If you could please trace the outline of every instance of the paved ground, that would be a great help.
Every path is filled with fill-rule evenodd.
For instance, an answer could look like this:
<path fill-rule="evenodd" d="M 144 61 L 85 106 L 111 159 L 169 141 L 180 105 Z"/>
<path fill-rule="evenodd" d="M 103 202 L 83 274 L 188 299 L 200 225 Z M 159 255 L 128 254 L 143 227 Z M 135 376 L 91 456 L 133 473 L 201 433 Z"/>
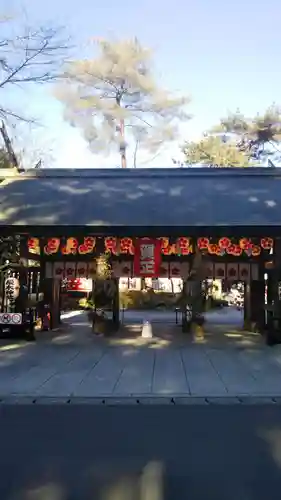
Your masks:
<path fill-rule="evenodd" d="M 140 407 L 105 407 L 61 405 L 44 406 L 2 405 L 0 409 L 0 440 L 1 444 L 0 465 L 0 500 L 206 500 L 279 500 L 281 488 L 281 406 L 242 406 Z"/>
<path fill-rule="evenodd" d="M 101 397 L 112 396 L 116 397 L 177 396 L 219 397 L 232 396 L 281 396 L 281 351 L 279 347 L 270 348 L 264 345 L 262 339 L 259 335 L 243 333 L 232 324 L 228 328 L 224 325 L 213 327 L 211 323 L 206 326 L 207 333 L 205 343 L 199 345 L 185 338 L 175 326 L 153 324 L 155 338 L 151 341 L 142 340 L 139 335 L 140 325 L 134 325 L 117 338 L 109 340 L 94 337 L 84 314 L 76 314 L 67 320 L 72 325 L 63 332 L 50 338 L 49 333 L 39 334 L 40 338 L 37 343 L 16 343 L 2 342 L 0 348 L 0 399 L 10 396 L 29 396 L 37 398 L 41 396 L 58 397 Z M 227 321 L 227 316 L 223 316 L 222 324 Z"/>
<path fill-rule="evenodd" d="M 175 311 L 161 311 L 149 310 L 147 311 L 127 310 L 125 311 L 121 311 L 121 320 L 123 320 L 125 324 L 128 323 L 141 323 L 145 320 L 147 320 L 157 324 L 158 323 L 162 323 L 175 324 L 176 319 L 176 315 Z M 235 308 L 231 307 L 226 307 L 221 309 L 215 310 L 205 314 L 208 323 L 225 324 L 230 325 L 234 325 L 237 327 L 242 327 L 243 323 L 243 312 L 239 311 Z M 179 320 L 180 322 L 180 315 Z"/>

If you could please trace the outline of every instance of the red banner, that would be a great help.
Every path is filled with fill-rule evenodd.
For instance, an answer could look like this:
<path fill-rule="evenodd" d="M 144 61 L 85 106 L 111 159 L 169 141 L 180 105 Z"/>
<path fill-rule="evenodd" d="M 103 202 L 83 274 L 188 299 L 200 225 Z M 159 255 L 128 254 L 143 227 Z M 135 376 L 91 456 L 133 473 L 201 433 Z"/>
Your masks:
<path fill-rule="evenodd" d="M 161 260 L 161 240 L 155 239 L 145 238 L 137 239 L 135 246 L 134 263 L 134 275 L 141 277 L 158 277 L 160 272 Z"/>
<path fill-rule="evenodd" d="M 67 282 L 66 288 L 68 292 L 75 291 L 85 292 L 89 292 L 92 291 L 92 280 L 81 278 L 77 278 L 75 279 L 68 279 Z"/>

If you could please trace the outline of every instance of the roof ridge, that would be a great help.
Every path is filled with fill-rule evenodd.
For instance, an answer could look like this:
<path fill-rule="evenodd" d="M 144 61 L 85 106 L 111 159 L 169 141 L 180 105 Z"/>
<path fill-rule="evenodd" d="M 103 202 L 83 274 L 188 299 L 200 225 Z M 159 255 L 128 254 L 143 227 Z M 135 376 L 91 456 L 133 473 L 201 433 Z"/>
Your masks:
<path fill-rule="evenodd" d="M 31 169 L 18 176 L 22 178 L 66 178 L 127 178 L 138 177 L 145 178 L 163 178 L 167 177 L 172 178 L 199 177 L 235 177 L 262 176 L 271 177 L 281 174 L 281 170 L 273 168 L 263 167 L 233 167 L 211 168 L 207 167 L 197 168 L 139 168 L 135 169 L 105 168 L 79 168 L 75 169 L 61 168 L 53 168 Z"/>

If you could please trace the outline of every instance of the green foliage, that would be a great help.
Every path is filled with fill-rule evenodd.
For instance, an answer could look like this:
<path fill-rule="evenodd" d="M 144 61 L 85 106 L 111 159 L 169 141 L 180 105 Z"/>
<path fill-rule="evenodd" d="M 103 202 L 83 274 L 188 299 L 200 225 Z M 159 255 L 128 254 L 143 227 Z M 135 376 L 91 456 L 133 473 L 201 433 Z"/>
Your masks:
<path fill-rule="evenodd" d="M 80 299 L 79 298 L 78 304 L 80 308 L 85 309 L 93 308 L 94 306 L 93 300 L 85 297 L 84 297 Z"/>
<path fill-rule="evenodd" d="M 234 113 L 229 113 L 227 117 L 221 119 L 220 124 L 212 128 L 210 132 L 201 140 L 197 142 L 186 142 L 182 148 L 185 155 L 185 162 L 190 165 L 195 164 L 205 164 L 210 166 L 225 167 L 240 167 L 253 166 L 258 161 L 271 155 L 276 155 L 276 151 L 281 157 L 281 152 L 278 148 L 279 141 L 281 140 L 281 107 L 274 104 L 262 114 L 258 114 L 251 118 L 247 118 L 238 110 Z"/>
<path fill-rule="evenodd" d="M 110 255 L 109 255 L 105 253 L 99 255 L 96 259 L 96 279 L 110 279 L 111 277 L 112 271 L 110 261 Z"/>
<path fill-rule="evenodd" d="M 147 291 L 145 290 L 140 291 L 134 290 L 129 290 L 120 292 L 120 307 L 126 309 L 147 309 L 168 308 L 172 308 L 178 305 L 180 294 L 176 295 L 152 290 Z"/>
<path fill-rule="evenodd" d="M 227 117 L 222 119 L 220 125 L 214 130 L 223 132 L 237 134 L 237 135 L 255 143 L 262 144 L 273 141 L 280 141 L 281 137 L 281 107 L 274 104 L 267 108 L 263 114 L 259 113 L 255 116 L 251 118 L 246 117 L 238 110 L 234 113 L 230 113 Z"/>
<path fill-rule="evenodd" d="M 225 167 L 229 166 L 238 167 L 244 167 L 249 165 L 249 156 L 237 148 L 237 144 L 233 141 L 225 143 L 222 141 L 220 137 L 212 136 L 208 136 L 198 142 L 193 142 L 185 143 L 183 147 L 183 151 L 185 155 L 185 162 L 188 164 L 205 164 L 210 166 Z"/>
<path fill-rule="evenodd" d="M 141 45 L 137 39 L 110 41 L 101 39 L 97 41 L 98 57 L 73 61 L 65 68 L 63 85 L 56 93 L 58 98 L 65 104 L 66 118 L 72 125 L 81 128 L 85 138 L 95 153 L 98 149 L 109 152 L 110 147 L 117 148 L 121 151 L 125 151 L 127 143 L 127 138 L 137 142 L 143 147 L 155 151 L 165 142 L 173 140 L 177 134 L 177 122 L 188 118 L 183 108 L 190 99 L 183 97 L 175 97 L 157 85 L 154 77 L 151 56 L 151 51 Z"/>
<path fill-rule="evenodd" d="M 256 160 L 260 159 L 264 156 L 274 154 L 274 150 L 279 152 L 277 146 L 281 138 L 281 107 L 273 103 L 264 113 L 259 113 L 255 116 L 250 118 L 246 117 L 238 110 L 234 113 L 230 113 L 227 117 L 222 119 L 219 125 L 212 130 L 215 132 L 220 132 L 233 135 L 236 141 L 238 150 L 249 155 L 250 158 Z M 269 150 L 268 146 L 272 146 Z"/>

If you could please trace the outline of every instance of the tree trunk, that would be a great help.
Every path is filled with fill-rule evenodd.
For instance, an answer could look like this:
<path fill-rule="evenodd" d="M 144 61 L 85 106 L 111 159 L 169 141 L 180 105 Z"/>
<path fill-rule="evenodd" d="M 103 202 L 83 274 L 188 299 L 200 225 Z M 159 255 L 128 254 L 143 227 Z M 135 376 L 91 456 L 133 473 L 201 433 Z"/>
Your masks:
<path fill-rule="evenodd" d="M 141 278 L 141 291 L 142 291 L 146 289 L 146 285 L 145 278 Z"/>
<path fill-rule="evenodd" d="M 126 151 L 125 136 L 125 128 L 124 119 L 121 119 L 120 122 L 120 148 L 121 162 L 121 166 L 122 168 L 126 168 L 127 166 Z"/>
<path fill-rule="evenodd" d="M 203 300 L 202 281 L 206 278 L 203 260 L 203 256 L 200 250 L 196 246 L 195 253 L 193 263 L 190 275 L 191 289 L 191 293 L 192 317 L 192 323 L 199 324 L 203 323 Z"/>
<path fill-rule="evenodd" d="M 139 141 L 137 140 L 135 145 L 133 161 L 134 168 L 137 168 L 137 153 L 138 149 Z"/>

